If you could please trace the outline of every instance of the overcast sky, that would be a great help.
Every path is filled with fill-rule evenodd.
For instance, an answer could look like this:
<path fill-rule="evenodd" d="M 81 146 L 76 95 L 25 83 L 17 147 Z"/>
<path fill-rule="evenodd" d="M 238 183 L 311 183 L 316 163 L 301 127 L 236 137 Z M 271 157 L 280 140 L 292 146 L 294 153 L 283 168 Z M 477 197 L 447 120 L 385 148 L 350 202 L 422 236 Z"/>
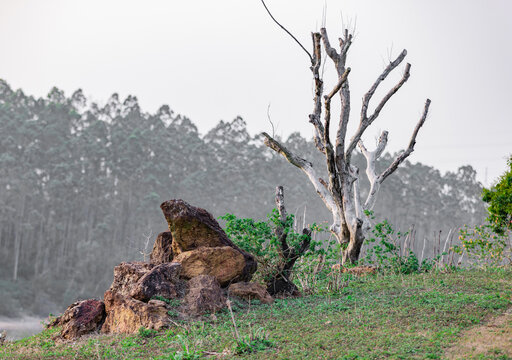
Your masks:
<path fill-rule="evenodd" d="M 93 100 L 102 103 L 113 93 L 136 95 L 144 110 L 154 111 L 163 104 L 169 104 L 174 111 L 190 117 L 203 135 L 220 120 L 231 120 L 238 114 L 245 119 L 252 134 L 271 129 L 267 119 L 267 106 L 282 137 L 299 130 L 306 137 L 312 137 L 312 127 L 307 120 L 312 108 L 312 84 L 308 58 L 297 45 L 269 19 L 259 0 L 130 1 L 126 0 L 0 0 L 0 76 L 15 88 L 22 88 L 28 95 L 45 96 L 53 85 L 65 90 L 67 96 L 80 87 Z M 478 170 L 480 181 L 485 182 L 485 172 L 490 183 L 505 170 L 506 155 L 512 153 L 512 121 L 509 110 L 512 100 L 512 1 L 428 0 L 365 0 L 267 0 L 267 4 L 276 17 L 310 49 L 310 32 L 321 27 L 323 9 L 327 8 L 326 25 L 332 41 L 341 35 L 343 26 L 355 27 L 355 38 L 347 63 L 351 67 L 352 121 L 349 136 L 357 124 L 362 97 L 389 61 L 405 48 L 409 52 L 406 60 L 412 64 L 410 79 L 390 102 L 365 137 L 367 147 L 373 147 L 380 130 L 390 131 L 389 150 L 395 151 L 405 147 L 422 110 L 426 98 L 432 98 L 431 113 L 417 140 L 416 150 L 409 159 L 432 165 L 444 171 L 470 163 Z M 405 63 L 382 86 L 380 96 L 400 78 Z M 328 62 L 325 68 L 327 88 L 332 84 L 332 65 Z"/>

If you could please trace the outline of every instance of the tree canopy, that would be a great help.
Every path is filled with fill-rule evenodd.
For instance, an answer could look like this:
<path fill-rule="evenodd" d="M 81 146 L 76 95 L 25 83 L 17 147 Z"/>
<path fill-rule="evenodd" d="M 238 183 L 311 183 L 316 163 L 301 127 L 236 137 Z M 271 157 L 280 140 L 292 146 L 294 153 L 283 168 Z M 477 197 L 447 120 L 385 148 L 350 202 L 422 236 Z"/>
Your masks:
<path fill-rule="evenodd" d="M 498 234 L 503 234 L 508 229 L 512 229 L 512 157 L 511 155 L 507 162 L 507 164 L 509 169 L 499 178 L 496 184 L 489 189 L 485 188 L 483 190 L 483 200 L 489 204 L 488 210 L 488 220 Z"/>

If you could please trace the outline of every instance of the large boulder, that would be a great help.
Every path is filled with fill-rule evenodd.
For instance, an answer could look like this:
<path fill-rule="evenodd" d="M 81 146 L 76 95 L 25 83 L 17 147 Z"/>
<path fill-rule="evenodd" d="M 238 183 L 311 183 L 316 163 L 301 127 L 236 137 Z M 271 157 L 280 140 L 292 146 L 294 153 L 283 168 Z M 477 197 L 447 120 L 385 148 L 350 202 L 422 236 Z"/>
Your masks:
<path fill-rule="evenodd" d="M 229 285 L 228 292 L 229 296 L 236 296 L 247 300 L 258 299 L 263 304 L 271 304 L 274 300 L 263 285 L 257 283 L 240 282 Z"/>
<path fill-rule="evenodd" d="M 183 296 L 185 285 L 183 281 L 179 278 L 181 269 L 181 264 L 174 262 L 172 263 L 163 263 L 151 269 L 145 274 L 131 287 L 130 296 L 141 301 L 147 302 L 157 295 L 168 299 L 178 298 Z"/>
<path fill-rule="evenodd" d="M 229 246 L 223 246 L 221 247 L 201 247 L 193 250 L 182 252 L 173 260 L 182 264 L 182 269 L 181 276 L 186 279 L 191 279 L 200 275 L 210 275 L 215 277 L 223 287 L 235 282 L 243 277 L 246 264 L 244 256 L 237 250 Z"/>
<path fill-rule="evenodd" d="M 92 332 L 99 331 L 105 319 L 105 306 L 103 302 L 95 299 L 90 299 L 88 300 L 78 301 L 70 305 L 62 315 L 50 323 L 47 327 L 63 326 L 59 337 L 66 340 L 71 340 Z"/>
<path fill-rule="evenodd" d="M 137 262 L 122 262 L 122 263 L 114 267 L 114 279 L 112 284 L 109 290 L 114 293 L 118 293 L 124 295 L 129 296 L 135 289 L 139 280 L 155 266 L 149 263 Z"/>
<path fill-rule="evenodd" d="M 154 244 L 152 251 L 150 255 L 150 263 L 156 265 L 164 263 L 172 262 L 173 256 L 174 256 L 172 248 L 172 234 L 170 231 L 166 231 L 159 234 Z"/>
<path fill-rule="evenodd" d="M 210 213 L 203 209 L 192 206 L 182 200 L 170 200 L 161 204 L 161 208 L 168 224 L 172 237 L 172 250 L 174 254 L 173 261 L 177 261 L 177 257 L 182 253 L 203 247 L 212 248 L 230 247 L 242 255 L 245 263 L 243 270 L 239 275 L 231 280 L 233 282 L 244 281 L 248 281 L 252 278 L 252 274 L 256 271 L 257 265 L 255 258 L 250 254 L 237 247 L 228 237 L 217 222 Z M 183 272 L 186 272 L 186 266 L 183 266 Z"/>
<path fill-rule="evenodd" d="M 200 275 L 193 278 L 188 282 L 188 289 L 184 299 L 182 312 L 189 316 L 198 316 L 207 313 L 213 313 L 223 309 L 226 305 L 226 299 L 218 281 L 215 277 L 208 275 Z"/>
<path fill-rule="evenodd" d="M 146 303 L 118 293 L 114 293 L 111 291 L 107 291 L 104 296 L 105 308 L 107 315 L 100 331 L 104 333 L 124 333 L 128 334 L 135 333 L 142 327 L 149 329 L 159 330 L 168 326 L 170 322 L 166 307 L 159 302 L 152 301 L 151 303 Z"/>

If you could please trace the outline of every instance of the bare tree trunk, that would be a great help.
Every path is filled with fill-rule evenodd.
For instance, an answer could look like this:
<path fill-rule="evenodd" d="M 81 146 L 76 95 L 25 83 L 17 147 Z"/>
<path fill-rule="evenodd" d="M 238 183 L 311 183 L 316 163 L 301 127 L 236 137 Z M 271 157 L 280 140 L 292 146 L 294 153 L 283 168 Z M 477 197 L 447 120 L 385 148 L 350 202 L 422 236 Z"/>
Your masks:
<path fill-rule="evenodd" d="M 284 190 L 282 186 L 276 187 L 276 195 L 275 199 L 280 218 L 281 225 L 276 227 L 275 232 L 280 245 L 280 252 L 279 250 L 280 262 L 277 271 L 267 283 L 267 291 L 274 296 L 278 295 L 285 296 L 298 296 L 300 293 L 296 285 L 290 279 L 294 265 L 299 258 L 304 255 L 309 248 L 311 241 L 312 230 L 304 228 L 302 232 L 303 238 L 298 249 L 290 247 L 287 241 L 288 233 L 286 228 L 287 218 L 287 214 L 284 202 Z"/>
<path fill-rule="evenodd" d="M 22 237 L 21 238 L 22 227 L 21 223 L 23 222 L 27 198 L 27 195 L 24 196 L 21 209 L 18 217 L 17 224 L 15 228 L 14 249 L 14 258 L 13 277 L 13 281 L 17 281 L 18 277 L 19 262 L 20 256 Z"/>

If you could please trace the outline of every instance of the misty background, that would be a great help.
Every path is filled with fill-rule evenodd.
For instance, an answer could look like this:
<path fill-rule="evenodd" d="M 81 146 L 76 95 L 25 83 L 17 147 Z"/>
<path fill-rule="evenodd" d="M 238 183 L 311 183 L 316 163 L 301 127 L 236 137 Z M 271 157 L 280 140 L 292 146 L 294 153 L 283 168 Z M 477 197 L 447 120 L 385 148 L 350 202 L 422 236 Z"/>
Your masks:
<path fill-rule="evenodd" d="M 122 261 L 143 260 L 159 232 L 167 227 L 158 205 L 168 199 L 181 198 L 218 216 L 229 212 L 241 217 L 263 218 L 274 206 L 274 188 L 283 184 L 288 209 L 309 222 L 331 221 L 327 210 L 303 174 L 264 146 L 259 132 L 271 131 L 267 110 L 286 146 L 323 168 L 324 159 L 311 142 L 312 127 L 306 119 L 312 108 L 312 86 L 308 60 L 295 43 L 270 21 L 259 1 L 118 1 L 13 0 L 0 2 L 0 44 L 5 54 L 0 60 L 0 112 L 0 316 L 41 315 L 60 312 L 75 299 L 101 296 L 111 283 L 113 267 Z M 434 233 L 484 221 L 485 207 L 480 198 L 482 183 L 489 185 L 502 171 L 511 148 L 512 122 L 507 118 L 512 79 L 511 2 L 437 1 L 422 2 L 344 1 L 269 0 L 266 5 L 309 49 L 311 33 L 325 22 L 333 40 L 346 25 L 357 30 L 349 55 L 353 112 L 349 135 L 357 124 L 360 100 L 389 60 L 406 47 L 412 68 L 410 79 L 390 102 L 364 140 L 370 148 L 382 130 L 390 130 L 389 152 L 394 153 L 406 146 L 427 97 L 432 99 L 431 113 L 418 137 L 414 154 L 382 186 L 375 210 L 377 219 L 387 218 L 403 231 L 415 227 L 419 240 L 434 241 Z M 386 92 L 402 74 L 400 69 L 380 87 Z M 353 160 L 364 172 L 364 159 L 357 153 Z M 325 68 L 326 89 L 331 87 L 329 63 Z M 387 153 L 378 166 L 385 167 L 393 157 Z"/>

